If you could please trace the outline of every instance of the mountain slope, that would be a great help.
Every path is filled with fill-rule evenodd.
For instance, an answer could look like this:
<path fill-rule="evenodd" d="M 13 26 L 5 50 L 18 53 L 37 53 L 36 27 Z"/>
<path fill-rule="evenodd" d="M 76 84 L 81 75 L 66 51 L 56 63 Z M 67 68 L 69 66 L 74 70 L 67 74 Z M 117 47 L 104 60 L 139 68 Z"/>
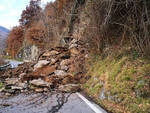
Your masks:
<path fill-rule="evenodd" d="M 9 33 L 9 29 L 8 29 L 4 27 L 0 26 L 0 31 L 2 31 L 6 33 Z"/>
<path fill-rule="evenodd" d="M 8 29 L 1 26 L 0 27 L 0 53 L 1 55 L 6 46 L 6 42 L 8 34 L 9 34 L 9 30 Z"/>

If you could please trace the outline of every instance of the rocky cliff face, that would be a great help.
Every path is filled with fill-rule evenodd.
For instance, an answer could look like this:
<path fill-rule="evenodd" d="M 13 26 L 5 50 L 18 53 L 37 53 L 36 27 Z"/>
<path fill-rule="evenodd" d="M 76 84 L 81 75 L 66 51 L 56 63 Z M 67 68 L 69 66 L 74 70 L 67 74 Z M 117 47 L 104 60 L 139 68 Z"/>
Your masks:
<path fill-rule="evenodd" d="M 24 49 L 23 54 L 23 59 L 25 62 L 29 62 L 37 60 L 39 54 L 39 50 L 37 46 L 33 45 L 31 46 L 29 46 Z"/>
<path fill-rule="evenodd" d="M 0 54 L 2 54 L 6 46 L 7 37 L 9 33 L 9 30 L 1 26 L 0 27 Z"/>

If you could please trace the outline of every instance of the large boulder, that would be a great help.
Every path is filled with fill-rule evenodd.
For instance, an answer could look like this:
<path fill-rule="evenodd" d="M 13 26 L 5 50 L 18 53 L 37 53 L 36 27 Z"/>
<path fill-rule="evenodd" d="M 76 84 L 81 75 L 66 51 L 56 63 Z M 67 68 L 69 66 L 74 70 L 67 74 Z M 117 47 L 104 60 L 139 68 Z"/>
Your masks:
<path fill-rule="evenodd" d="M 50 61 L 45 60 L 42 60 L 38 61 L 38 62 L 34 67 L 34 71 L 38 69 L 39 68 L 41 68 L 46 65 L 50 63 Z"/>
<path fill-rule="evenodd" d="M 59 88 L 58 89 L 63 92 L 68 92 L 66 93 L 71 92 L 75 92 L 79 91 L 80 88 L 78 84 L 66 84 L 68 85 L 63 85 L 59 86 Z"/>
<path fill-rule="evenodd" d="M 50 51 L 46 51 L 42 56 L 47 57 L 53 56 L 59 54 L 59 52 L 54 50 Z"/>
<path fill-rule="evenodd" d="M 44 81 L 45 80 L 40 79 L 36 79 L 31 81 L 30 80 L 30 84 L 40 87 L 49 87 L 49 83 Z"/>

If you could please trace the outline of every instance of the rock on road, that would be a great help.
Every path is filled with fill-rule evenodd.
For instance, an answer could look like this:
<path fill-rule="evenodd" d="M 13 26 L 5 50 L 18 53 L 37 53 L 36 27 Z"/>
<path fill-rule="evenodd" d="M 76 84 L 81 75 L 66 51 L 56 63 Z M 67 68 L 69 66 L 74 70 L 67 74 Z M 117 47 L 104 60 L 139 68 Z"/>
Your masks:
<path fill-rule="evenodd" d="M 106 113 L 104 110 L 97 106 L 96 110 L 94 109 L 88 104 L 88 102 L 83 99 L 76 93 L 61 93 L 55 92 L 35 93 L 31 92 L 33 93 L 27 91 L 26 93 L 22 93 L 14 96 L 6 96 L 5 94 L 1 93 L 0 94 L 0 113 L 95 113 L 95 110 L 96 112 L 97 113 Z M 11 60 L 7 60 L 11 65 L 12 69 L 16 67 L 23 62 L 20 62 Z"/>

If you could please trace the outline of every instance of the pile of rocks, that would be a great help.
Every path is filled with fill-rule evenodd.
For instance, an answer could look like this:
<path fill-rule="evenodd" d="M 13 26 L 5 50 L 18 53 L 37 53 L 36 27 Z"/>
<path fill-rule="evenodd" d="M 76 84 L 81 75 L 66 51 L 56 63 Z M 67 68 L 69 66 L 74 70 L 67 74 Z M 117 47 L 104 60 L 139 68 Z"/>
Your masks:
<path fill-rule="evenodd" d="M 74 39 L 75 40 L 72 40 L 68 48 L 60 47 L 53 48 L 45 51 L 40 54 L 37 62 L 27 63 L 22 64 L 17 67 L 16 69 L 12 69 L 5 73 L 4 75 L 6 79 L 4 81 L 4 87 L 2 91 L 12 93 L 19 91 L 23 92 L 27 90 L 33 90 L 37 92 L 42 92 L 46 91 L 57 90 L 65 92 L 71 92 L 78 91 L 79 89 L 79 83 L 84 81 L 84 72 L 83 74 L 84 61 L 87 57 L 86 51 L 85 50 L 82 46 L 78 44 L 78 41 Z"/>

